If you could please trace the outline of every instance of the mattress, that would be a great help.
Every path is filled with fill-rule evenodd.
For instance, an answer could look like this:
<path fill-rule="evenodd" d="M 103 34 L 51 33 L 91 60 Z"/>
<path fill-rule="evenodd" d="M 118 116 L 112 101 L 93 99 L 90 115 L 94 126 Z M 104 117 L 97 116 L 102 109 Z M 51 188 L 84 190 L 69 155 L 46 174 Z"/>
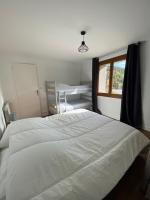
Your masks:
<path fill-rule="evenodd" d="M 61 114 L 54 115 L 50 117 L 19 120 L 9 125 L 0 143 L 1 148 L 5 147 L 9 148 L 9 155 L 7 167 L 7 175 L 5 187 L 5 195 L 7 200 L 71 200 L 92 200 L 99 200 L 104 198 L 118 182 L 130 166 L 136 157 L 145 146 L 149 144 L 149 140 L 141 133 L 137 130 L 123 123 L 83 109 L 79 109 Z"/>
<path fill-rule="evenodd" d="M 76 100 L 67 101 L 67 103 L 61 102 L 58 106 L 59 113 L 62 113 L 67 111 L 71 111 L 77 109 L 83 108 L 86 109 L 90 109 L 92 104 L 92 102 L 90 100 L 86 99 L 74 99 Z M 56 106 L 55 104 L 51 104 L 50 106 L 49 104 L 49 109 L 50 113 L 56 114 L 57 112 Z"/>
<path fill-rule="evenodd" d="M 70 111 L 75 109 L 84 108 L 89 108 L 91 105 L 91 101 L 90 101 L 83 99 L 75 99 L 77 100 L 73 100 L 69 102 L 69 101 L 66 103 L 62 103 L 58 104 L 60 105 L 60 113 L 62 113 L 66 111 Z"/>
<path fill-rule="evenodd" d="M 69 94 L 79 94 L 84 93 L 91 92 L 91 86 L 89 85 L 81 85 L 73 86 L 65 84 L 57 84 L 56 89 L 56 91 L 60 93 L 64 93 L 65 91 L 66 95 Z"/>

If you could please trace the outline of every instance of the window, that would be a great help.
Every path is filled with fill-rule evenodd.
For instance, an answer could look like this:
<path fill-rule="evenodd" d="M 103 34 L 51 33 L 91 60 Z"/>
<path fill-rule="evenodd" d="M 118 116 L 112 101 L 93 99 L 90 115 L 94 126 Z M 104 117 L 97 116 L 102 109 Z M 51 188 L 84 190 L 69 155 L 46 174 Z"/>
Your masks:
<path fill-rule="evenodd" d="M 124 73 L 126 61 L 126 55 L 122 55 L 120 56 L 106 60 L 100 62 L 99 69 L 99 75 L 98 86 L 98 90 L 97 94 L 100 96 L 104 96 L 117 98 L 121 98 L 122 94 L 123 81 L 124 77 Z"/>

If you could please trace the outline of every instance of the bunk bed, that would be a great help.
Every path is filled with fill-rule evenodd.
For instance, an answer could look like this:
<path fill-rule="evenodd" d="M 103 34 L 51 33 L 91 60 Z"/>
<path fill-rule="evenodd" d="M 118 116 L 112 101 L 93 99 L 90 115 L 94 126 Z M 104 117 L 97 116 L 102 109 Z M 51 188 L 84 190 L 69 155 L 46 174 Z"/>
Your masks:
<path fill-rule="evenodd" d="M 72 110 L 82 108 L 89 109 L 90 111 L 92 103 L 91 102 L 91 91 L 92 91 L 91 87 L 91 83 L 87 82 L 83 84 L 83 82 L 82 81 L 81 85 L 74 86 L 76 85 L 71 85 L 56 83 L 56 81 L 46 81 L 46 92 L 47 96 L 48 108 L 50 114 L 56 114 L 61 113 Z"/>

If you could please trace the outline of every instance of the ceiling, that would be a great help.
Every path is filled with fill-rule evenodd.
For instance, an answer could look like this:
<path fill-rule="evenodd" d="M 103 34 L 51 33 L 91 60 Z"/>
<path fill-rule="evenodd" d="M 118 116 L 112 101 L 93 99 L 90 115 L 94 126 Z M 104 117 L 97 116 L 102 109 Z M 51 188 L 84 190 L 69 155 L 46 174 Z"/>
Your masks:
<path fill-rule="evenodd" d="M 121 48 L 127 46 L 129 43 L 141 40 L 146 40 L 146 35 L 150 34 L 150 0 L 0 0 L 0 53 L 33 56 L 37 56 L 45 58 L 49 58 L 51 57 L 60 59 L 76 61 L 102 55 Z M 88 52 L 84 54 L 78 53 L 77 49 L 81 41 L 80 31 L 85 29 L 88 33 L 85 40 L 89 48 Z"/>

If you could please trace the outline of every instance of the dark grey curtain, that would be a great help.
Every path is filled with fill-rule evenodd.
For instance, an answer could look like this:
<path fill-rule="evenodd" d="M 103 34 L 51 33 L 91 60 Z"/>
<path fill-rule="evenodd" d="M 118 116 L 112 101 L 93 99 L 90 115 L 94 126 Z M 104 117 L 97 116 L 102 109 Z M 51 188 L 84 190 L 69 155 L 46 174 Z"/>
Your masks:
<path fill-rule="evenodd" d="M 124 80 L 123 87 L 122 99 L 121 108 L 121 112 L 120 121 L 121 121 L 130 125 L 137 128 L 141 128 L 142 126 L 142 112 L 141 93 L 141 87 L 140 68 L 140 43 L 136 44 L 132 44 L 128 46 L 127 57 L 126 65 L 125 70 Z"/>
<path fill-rule="evenodd" d="M 92 101 L 93 111 L 97 113 L 101 114 L 100 110 L 98 109 L 97 100 L 97 86 L 98 82 L 99 70 L 99 58 L 93 58 L 92 63 Z"/>

